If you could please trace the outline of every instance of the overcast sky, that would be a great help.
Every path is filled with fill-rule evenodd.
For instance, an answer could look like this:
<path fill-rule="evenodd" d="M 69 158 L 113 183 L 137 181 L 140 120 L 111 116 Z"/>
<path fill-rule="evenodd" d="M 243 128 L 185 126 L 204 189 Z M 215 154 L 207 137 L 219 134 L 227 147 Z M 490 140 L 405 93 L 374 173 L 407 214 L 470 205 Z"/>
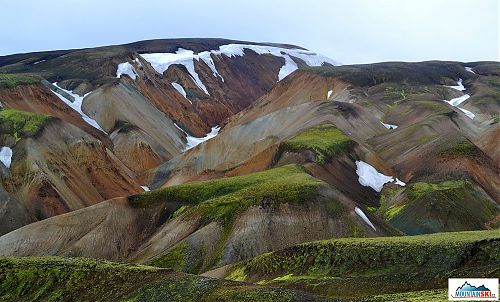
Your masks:
<path fill-rule="evenodd" d="M 246 1 L 228 0 L 144 0 L 140 1 L 118 0 L 24 0 L 8 1 L 0 0 L 0 54 L 87 47 L 124 43 L 156 38 L 191 37 L 219 37 L 264 42 L 279 42 L 296 44 L 328 56 L 345 64 L 389 61 L 454 60 L 458 61 L 499 60 L 499 4 L 500 0 L 250 0 Z"/>

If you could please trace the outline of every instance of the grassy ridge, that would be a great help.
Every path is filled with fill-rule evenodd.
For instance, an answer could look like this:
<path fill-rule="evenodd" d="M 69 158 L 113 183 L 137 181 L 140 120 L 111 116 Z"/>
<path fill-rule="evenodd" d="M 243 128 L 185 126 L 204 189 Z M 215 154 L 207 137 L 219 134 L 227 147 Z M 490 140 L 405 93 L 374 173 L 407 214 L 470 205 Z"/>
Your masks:
<path fill-rule="evenodd" d="M 449 233 L 404 237 L 389 237 L 362 239 L 353 239 L 349 238 L 314 242 L 303 244 L 272 253 L 265 254 L 233 266 L 227 277 L 232 280 L 256 282 L 276 286 L 285 286 L 333 296 L 360 296 L 411 291 L 446 287 L 447 278 L 453 276 L 494 276 L 500 274 L 500 230 Z"/>
<path fill-rule="evenodd" d="M 247 284 L 237 284 L 221 280 L 210 279 L 147 266 L 122 264 L 79 258 L 41 257 L 27 257 L 23 258 L 7 257 L 0 258 L 0 301 L 10 301 L 14 302 L 35 301 L 157 301 L 184 302 L 205 301 L 209 302 L 224 301 L 228 302 L 243 301 L 261 301 L 266 302 L 279 301 L 327 301 L 302 293 L 298 293 L 287 290 L 261 287 Z"/>
<path fill-rule="evenodd" d="M 40 83 L 41 79 L 41 77 L 33 75 L 19 74 L 6 74 L 0 73 L 0 88 L 13 88 L 20 85 L 24 85 L 35 84 Z"/>
<path fill-rule="evenodd" d="M 499 206 L 489 199 L 487 195 L 467 180 L 462 180 L 450 181 L 452 180 L 435 183 L 419 182 L 408 185 L 405 192 L 406 197 L 394 204 L 382 213 L 390 224 L 407 234 L 412 235 L 437 232 L 454 231 L 479 230 L 485 228 L 485 224 L 495 218 L 500 211 Z"/>
<path fill-rule="evenodd" d="M 231 232 L 233 224 L 237 216 L 252 206 L 275 207 L 285 203 L 301 204 L 311 200 L 316 196 L 317 188 L 325 183 L 307 174 L 301 166 L 295 165 L 287 165 L 281 167 L 247 175 L 200 182 L 195 182 L 142 193 L 129 198 L 130 205 L 137 207 L 145 207 L 155 205 L 163 202 L 176 203 L 180 206 L 171 218 L 182 215 L 183 219 L 188 220 L 194 218 L 201 217 L 201 226 L 206 225 L 212 222 L 218 222 L 223 228 L 223 233 L 219 241 L 214 243 L 216 251 L 210 257 L 207 263 L 203 264 L 203 260 L 200 255 L 195 255 L 191 248 L 185 244 L 176 246 L 165 253 L 153 259 L 150 264 L 161 267 L 166 267 L 193 273 L 200 271 L 205 264 L 204 269 L 209 269 L 218 263 L 221 257 L 228 237 Z"/>
<path fill-rule="evenodd" d="M 281 167 L 247 175 L 200 182 L 195 182 L 147 192 L 129 197 L 129 203 L 136 207 L 145 207 L 164 202 L 176 202 L 186 205 L 182 212 L 187 216 L 198 215 L 204 217 L 206 223 L 214 221 L 229 222 L 237 215 L 249 207 L 255 205 L 271 206 L 282 203 L 298 203 L 306 200 L 311 197 L 317 187 L 323 182 L 307 174 L 303 168 L 297 165 L 288 165 Z"/>
<path fill-rule="evenodd" d="M 341 154 L 347 151 L 355 145 L 355 142 L 353 141 L 339 129 L 330 124 L 322 124 L 303 131 L 288 141 L 284 142 L 280 145 L 280 152 L 291 151 L 299 151 L 305 149 L 315 152 L 316 158 L 316 162 L 323 163 L 330 157 Z"/>
<path fill-rule="evenodd" d="M 3 137 L 4 141 L 10 137 L 15 139 L 16 142 L 23 137 L 27 137 L 36 135 L 51 118 L 50 116 L 15 110 L 13 109 L 0 109 L 0 134 Z"/>

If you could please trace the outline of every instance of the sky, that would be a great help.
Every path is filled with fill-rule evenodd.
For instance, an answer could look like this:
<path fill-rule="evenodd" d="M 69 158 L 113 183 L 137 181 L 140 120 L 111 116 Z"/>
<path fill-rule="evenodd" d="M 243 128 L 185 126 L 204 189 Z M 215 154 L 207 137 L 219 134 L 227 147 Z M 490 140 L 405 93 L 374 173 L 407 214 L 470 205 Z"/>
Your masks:
<path fill-rule="evenodd" d="M 345 64 L 397 61 L 449 60 L 458 61 L 500 60 L 499 39 L 500 17 L 500 0 L 253 0 L 246 1 L 228 0 L 152 0 L 133 1 L 125 0 L 20 0 L 14 1 L 0 0 L 0 55 L 36 51 L 91 47 L 118 44 L 150 39 L 192 37 L 215 37 L 260 42 L 271 42 L 296 44 L 327 56 Z"/>

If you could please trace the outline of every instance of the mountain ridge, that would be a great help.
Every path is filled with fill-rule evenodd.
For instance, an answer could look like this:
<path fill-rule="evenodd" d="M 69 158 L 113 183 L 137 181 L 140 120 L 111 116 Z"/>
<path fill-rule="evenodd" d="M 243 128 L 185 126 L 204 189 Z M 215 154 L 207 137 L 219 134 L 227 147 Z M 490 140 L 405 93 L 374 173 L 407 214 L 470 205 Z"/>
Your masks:
<path fill-rule="evenodd" d="M 429 285 L 436 272 L 452 277 L 480 269 L 481 276 L 495 275 L 496 267 L 488 268 L 488 260 L 495 265 L 500 217 L 500 161 L 499 154 L 500 62 L 391 62 L 337 66 L 337 61 L 292 45 L 213 39 L 159 39 L 112 46 L 0 57 L 0 145 L 3 154 L 0 169 L 0 274 L 11 276 L 0 285 L 0 297 L 15 298 L 8 295 L 14 281 L 18 279 L 28 296 L 15 296 L 27 300 L 39 284 L 22 274 L 53 265 L 66 275 L 68 266 L 88 273 L 88 267 L 108 267 L 109 288 L 117 288 L 113 274 L 123 275 L 130 267 L 72 258 L 82 257 L 155 266 L 154 270 L 171 269 L 167 283 L 154 279 L 124 291 L 140 300 L 153 284 L 169 287 L 191 282 L 195 287 L 205 282 L 215 285 L 206 290 L 216 299 L 224 296 L 219 290 L 241 298 L 271 299 L 276 292 L 268 285 L 298 290 L 277 289 L 290 300 L 307 301 L 344 299 L 387 300 L 443 297 L 444 283 Z M 190 286 L 165 291 L 177 298 L 197 297 Z M 183 274 L 197 274 L 255 283 L 230 283 Z M 417 264 L 423 267 L 404 285 L 400 280 Z M 53 275 L 43 275 L 42 287 L 51 282 Z M 60 288 L 54 292 L 43 290 L 45 297 L 57 296 Z M 94 275 L 85 276 L 85 282 L 97 282 Z M 318 276 L 319 267 L 332 269 Z M 281 265 L 279 273 L 267 271 Z M 67 290 L 72 297 L 78 297 L 78 292 Z M 23 258 L 57 256 L 62 258 Z"/>

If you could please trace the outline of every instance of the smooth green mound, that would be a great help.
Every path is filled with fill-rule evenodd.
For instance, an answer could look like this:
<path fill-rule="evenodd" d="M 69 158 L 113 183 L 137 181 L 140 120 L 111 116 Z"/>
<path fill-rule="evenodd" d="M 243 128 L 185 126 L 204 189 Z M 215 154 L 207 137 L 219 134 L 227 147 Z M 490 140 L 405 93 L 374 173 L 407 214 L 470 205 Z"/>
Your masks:
<path fill-rule="evenodd" d="M 473 157 L 477 156 L 481 154 L 481 150 L 478 147 L 468 140 L 455 144 L 448 148 L 440 152 L 440 155 L 444 156 L 459 157 Z"/>
<path fill-rule="evenodd" d="M 155 301 L 185 302 L 204 301 L 210 302 L 223 301 L 231 302 L 240 301 L 261 301 L 265 302 L 278 301 L 328 301 L 302 293 L 279 289 L 262 287 L 253 285 L 237 283 L 174 272 L 167 270 L 147 266 L 123 264 L 79 258 L 41 257 L 27 257 L 23 258 L 7 257 L 0 257 L 0 301 L 22 302 L 27 301 Z"/>
<path fill-rule="evenodd" d="M 324 163 L 329 158 L 336 155 L 339 155 L 351 149 L 356 143 L 352 140 L 340 130 L 331 124 L 322 124 L 303 131 L 296 136 L 280 145 L 281 152 L 288 151 L 298 151 L 306 149 L 314 152 L 317 157 L 317 162 Z"/>
<path fill-rule="evenodd" d="M 500 230 L 486 231 L 443 233 L 429 235 L 356 239 L 350 238 L 312 242 L 296 246 L 279 251 L 262 255 L 233 266 L 227 278 L 232 280 L 256 282 L 276 286 L 285 286 L 333 296 L 360 296 L 376 294 L 386 294 L 446 287 L 447 277 L 476 276 L 480 277 L 497 276 L 500 272 Z"/>
<path fill-rule="evenodd" d="M 4 74 L 0 73 L 0 88 L 13 88 L 20 85 L 27 85 L 40 83 L 41 79 L 39 76 L 32 75 L 18 74 Z"/>
<path fill-rule="evenodd" d="M 215 244 L 216 251 L 205 265 L 200 255 L 192 255 L 188 245 L 180 245 L 153 259 L 150 264 L 161 267 L 166 267 L 189 272 L 198 272 L 204 264 L 206 270 L 217 264 L 222 255 L 226 240 L 230 233 L 233 223 L 237 216 L 252 206 L 258 206 L 271 208 L 286 203 L 299 204 L 313 200 L 317 193 L 317 188 L 325 183 L 306 173 L 302 167 L 297 165 L 287 165 L 281 167 L 247 175 L 200 182 L 195 182 L 142 193 L 129 198 L 130 205 L 137 207 L 144 207 L 157 205 L 163 203 L 175 204 L 179 206 L 171 218 L 180 216 L 184 219 L 201 218 L 201 224 L 206 225 L 214 221 L 219 223 L 223 228 L 222 238 Z"/>
<path fill-rule="evenodd" d="M 409 235 L 413 235 L 438 232 L 476 230 L 485 229 L 485 225 L 499 214 L 500 208 L 482 189 L 477 187 L 467 180 L 454 180 L 435 183 L 418 182 L 408 185 L 405 190 L 406 197 L 393 204 L 389 207 L 382 211 L 382 216 L 394 227 Z"/>
<path fill-rule="evenodd" d="M 183 214 L 188 218 L 198 214 L 208 223 L 213 221 L 228 222 L 250 206 L 273 206 L 283 203 L 298 203 L 309 200 L 314 194 L 316 188 L 324 183 L 308 174 L 301 166 L 292 164 L 243 176 L 231 177 L 207 181 L 190 183 L 142 193 L 129 197 L 129 202 L 132 206 L 141 207 L 153 206 L 164 202 L 179 203 L 190 207 L 183 209 Z"/>
<path fill-rule="evenodd" d="M 15 110 L 13 109 L 2 109 L 0 112 L 0 134 L 3 136 L 10 136 L 14 137 L 16 141 L 23 137 L 27 137 L 36 135 L 51 118 L 50 116 Z"/>

